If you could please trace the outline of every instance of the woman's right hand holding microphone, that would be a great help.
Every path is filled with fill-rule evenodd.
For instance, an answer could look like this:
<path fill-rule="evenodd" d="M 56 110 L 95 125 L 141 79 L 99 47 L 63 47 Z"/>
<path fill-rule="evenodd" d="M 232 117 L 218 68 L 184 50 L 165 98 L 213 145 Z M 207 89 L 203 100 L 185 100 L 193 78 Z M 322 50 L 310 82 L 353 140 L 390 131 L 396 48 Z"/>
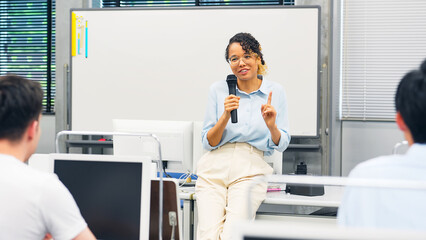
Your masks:
<path fill-rule="evenodd" d="M 225 98 L 224 105 L 224 113 L 223 113 L 228 121 L 231 116 L 231 111 L 239 108 L 239 103 L 240 97 L 236 96 L 231 94 Z"/>
<path fill-rule="evenodd" d="M 224 105 L 224 111 L 222 115 L 219 119 L 215 126 L 209 130 L 207 134 L 207 138 L 211 146 L 216 146 L 220 141 L 222 137 L 224 130 L 225 129 L 228 122 L 231 117 L 231 111 L 237 109 L 238 110 L 240 97 L 238 97 L 234 95 L 230 95 L 225 98 Z"/>

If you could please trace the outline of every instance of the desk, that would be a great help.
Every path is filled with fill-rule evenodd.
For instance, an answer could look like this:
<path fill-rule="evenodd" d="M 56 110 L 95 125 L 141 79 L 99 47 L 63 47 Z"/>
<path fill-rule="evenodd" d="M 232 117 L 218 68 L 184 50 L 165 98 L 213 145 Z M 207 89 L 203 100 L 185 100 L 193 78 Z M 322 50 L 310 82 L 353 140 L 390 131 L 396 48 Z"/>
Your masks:
<path fill-rule="evenodd" d="M 260 207 L 256 214 L 256 219 L 295 222 L 302 221 L 304 222 L 309 221 L 318 224 L 335 224 L 335 216 L 327 216 L 327 211 L 324 211 L 325 215 L 321 216 L 321 210 L 325 208 L 329 209 L 331 211 L 336 211 L 340 203 L 343 192 L 343 187 L 339 186 L 325 186 L 324 191 L 325 191 L 324 195 L 311 197 L 287 194 L 283 192 L 268 192 L 266 198 Z M 182 187 L 179 195 L 181 200 L 183 200 L 182 216 L 183 218 L 183 239 L 188 240 L 196 239 L 196 232 L 197 214 L 195 188 L 193 187 Z"/>
<path fill-rule="evenodd" d="M 343 187 L 337 186 L 324 186 L 324 195 L 311 197 L 305 196 L 287 194 L 283 192 L 268 192 L 266 198 L 263 203 L 268 204 L 272 204 L 295 205 L 313 206 L 330 207 L 339 207 L 340 203 L 343 192 Z"/>
<path fill-rule="evenodd" d="M 181 187 L 180 190 L 179 196 L 181 200 L 183 200 L 181 219 L 182 227 L 182 235 L 184 240 L 190 240 L 195 239 L 194 234 L 195 233 L 194 226 L 195 219 L 194 218 L 194 213 L 195 199 L 193 198 L 195 195 L 195 187 Z"/>

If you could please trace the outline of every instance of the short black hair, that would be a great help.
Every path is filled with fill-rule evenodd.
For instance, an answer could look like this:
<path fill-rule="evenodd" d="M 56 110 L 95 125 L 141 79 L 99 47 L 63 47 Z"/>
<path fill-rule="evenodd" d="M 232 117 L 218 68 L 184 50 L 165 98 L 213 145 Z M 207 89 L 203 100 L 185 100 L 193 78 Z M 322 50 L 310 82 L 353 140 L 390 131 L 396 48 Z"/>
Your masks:
<path fill-rule="evenodd" d="M 235 35 L 230 39 L 225 52 L 225 58 L 228 63 L 229 59 L 229 48 L 232 43 L 238 42 L 246 53 L 254 53 L 258 55 L 260 57 L 261 63 L 266 69 L 265 59 L 264 61 L 263 55 L 261 51 L 262 50 L 259 42 L 249 33 L 238 33 Z"/>
<path fill-rule="evenodd" d="M 405 75 L 400 82 L 395 97 L 395 105 L 396 109 L 401 115 L 405 123 L 409 129 L 415 143 L 426 143 L 426 60 L 424 60 L 419 69 L 410 72 Z"/>
<path fill-rule="evenodd" d="M 13 75 L 0 76 L 0 139 L 7 139 L 10 141 L 17 141 L 22 138 L 25 131 L 31 122 L 38 119 L 42 110 L 43 92 L 39 83 L 34 81 L 29 80 L 19 76 Z"/>

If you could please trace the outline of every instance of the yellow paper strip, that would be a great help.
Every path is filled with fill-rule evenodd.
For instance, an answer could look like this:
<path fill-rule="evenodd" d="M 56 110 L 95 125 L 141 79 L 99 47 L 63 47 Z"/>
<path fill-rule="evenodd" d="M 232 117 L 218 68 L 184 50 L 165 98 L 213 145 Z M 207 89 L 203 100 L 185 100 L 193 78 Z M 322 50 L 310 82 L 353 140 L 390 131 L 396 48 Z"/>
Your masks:
<path fill-rule="evenodd" d="M 76 15 L 73 11 L 72 13 L 71 28 L 71 52 L 72 56 L 76 56 L 76 23 Z"/>

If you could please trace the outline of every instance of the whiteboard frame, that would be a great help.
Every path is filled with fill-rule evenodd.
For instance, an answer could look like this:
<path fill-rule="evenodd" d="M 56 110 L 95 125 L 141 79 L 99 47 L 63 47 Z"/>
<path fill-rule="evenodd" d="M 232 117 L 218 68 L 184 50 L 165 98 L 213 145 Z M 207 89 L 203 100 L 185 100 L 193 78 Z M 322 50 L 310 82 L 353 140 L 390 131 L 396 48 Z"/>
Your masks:
<path fill-rule="evenodd" d="M 321 93 L 320 89 L 321 71 L 321 58 L 320 60 L 321 52 L 321 7 L 318 5 L 290 6 L 278 5 L 269 5 L 267 6 L 198 6 L 176 7 L 131 7 L 109 8 L 70 8 L 70 26 L 72 23 L 72 12 L 77 11 L 136 11 L 147 10 L 151 11 L 160 10 L 186 10 L 190 11 L 195 10 L 228 9 L 270 9 L 277 8 L 300 9 L 317 9 L 318 12 L 317 21 L 317 73 L 316 90 L 317 94 L 316 135 L 290 135 L 293 138 L 320 138 L 320 119 Z M 66 123 L 70 131 L 72 128 L 72 77 L 73 70 L 72 57 L 72 41 L 70 41 L 69 50 L 70 61 L 69 78 L 70 80 L 67 87 L 67 115 Z M 72 27 L 70 27 L 70 35 L 72 38 Z M 169 120 L 168 118 L 163 120 Z M 289 133 L 291 134 L 291 128 Z"/>

